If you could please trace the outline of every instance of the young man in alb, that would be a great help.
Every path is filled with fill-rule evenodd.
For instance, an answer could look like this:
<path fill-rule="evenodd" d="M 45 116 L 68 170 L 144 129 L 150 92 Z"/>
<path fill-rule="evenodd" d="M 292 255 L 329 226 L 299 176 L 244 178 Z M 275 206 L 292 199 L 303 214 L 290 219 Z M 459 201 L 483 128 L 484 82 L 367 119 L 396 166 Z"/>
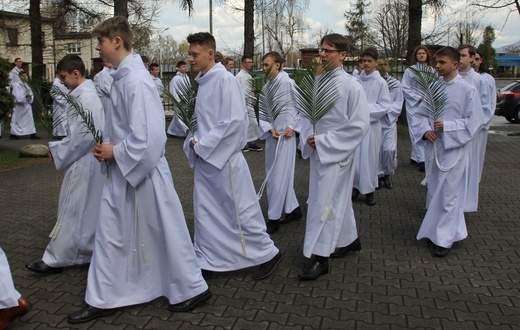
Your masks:
<path fill-rule="evenodd" d="M 370 112 L 370 128 L 369 132 L 364 138 L 359 148 L 355 162 L 356 172 L 354 180 L 354 188 L 352 198 L 356 198 L 359 193 L 364 194 L 366 198 L 365 203 L 370 206 L 376 205 L 374 193 L 378 184 L 379 154 L 381 146 L 381 124 L 380 120 L 387 114 L 391 105 L 391 101 L 388 86 L 377 70 L 378 60 L 378 51 L 374 48 L 367 48 L 361 55 L 364 69 L 361 73 L 358 78 L 365 92 L 369 106 Z"/>
<path fill-rule="evenodd" d="M 92 134 L 88 133 L 81 119 L 75 112 L 64 96 L 57 91 L 50 92 L 63 99 L 67 117 L 68 127 L 65 138 L 59 141 L 49 141 L 49 151 L 57 170 L 65 170 L 64 178 L 61 186 L 56 224 L 50 235 L 51 239 L 46 248 L 41 261 L 26 264 L 26 268 L 34 272 L 47 275 L 61 273 L 64 267 L 87 264 L 91 261 L 94 245 L 94 233 L 99 216 L 97 212 L 105 179 L 99 170 L 99 165 L 92 155 L 91 151 L 94 144 L 94 138 Z M 85 68 L 83 60 L 79 56 L 68 54 L 56 64 L 59 78 L 67 90 L 71 90 L 69 96 L 80 105 L 85 113 L 90 114 L 97 130 L 103 130 L 105 115 L 93 82 L 85 77 Z"/>
<path fill-rule="evenodd" d="M 369 107 L 362 87 L 355 78 L 345 72 L 343 68 L 343 61 L 347 55 L 348 45 L 346 38 L 339 34 L 330 34 L 322 37 L 320 52 L 324 65 L 333 70 L 330 83 L 331 87 L 336 89 L 338 98 L 332 109 L 316 123 L 315 129 L 309 120 L 301 118 L 300 142 L 302 147 L 302 155 L 304 159 L 310 158 L 309 194 L 306 226 L 303 253 L 310 260 L 298 275 L 301 280 L 315 280 L 329 272 L 329 257 L 336 258 L 344 257 L 350 253 L 361 250 L 351 198 L 355 167 L 355 155 L 362 140 L 369 130 Z"/>
<path fill-rule="evenodd" d="M 170 82 L 169 88 L 169 92 L 178 100 L 179 100 L 177 93 L 180 84 L 187 84 L 191 85 L 190 77 L 187 75 L 187 63 L 184 61 L 179 61 L 176 66 L 176 74 Z M 177 110 L 174 107 L 174 115 L 169 125 L 167 130 L 167 134 L 176 137 L 185 137 L 186 135 L 187 127 L 180 120 L 175 114 Z"/>
<path fill-rule="evenodd" d="M 282 74 L 284 60 L 280 54 L 274 51 L 266 54 L 262 57 L 263 68 L 265 72 L 269 71 L 268 81 L 264 86 L 261 98 L 265 97 L 265 93 L 271 88 L 276 91 L 271 96 L 282 110 L 273 122 L 260 119 L 260 138 L 266 140 L 265 159 L 267 181 L 268 215 L 267 232 L 271 234 L 279 230 L 280 222 L 287 223 L 301 219 L 302 215 L 294 188 L 294 180 L 296 149 L 296 129 L 299 122 L 299 115 L 293 102 L 294 82 L 287 74 Z M 273 109 L 263 109 L 265 102 L 260 102 L 260 111 L 266 113 Z M 280 221 L 284 211 L 285 215 L 284 220 Z"/>
<path fill-rule="evenodd" d="M 447 101 L 444 110 L 435 121 L 431 116 L 432 109 L 428 109 L 424 101 L 419 107 L 413 118 L 414 143 L 422 139 L 427 142 L 425 147 L 427 195 L 426 202 L 427 211 L 417 235 L 417 239 L 427 238 L 432 244 L 432 256 L 437 257 L 446 257 L 455 242 L 462 240 L 468 236 L 464 215 L 464 209 L 468 184 L 469 148 L 468 144 L 475 136 L 482 127 L 482 109 L 479 96 L 476 89 L 456 73 L 460 60 L 460 54 L 457 49 L 450 47 L 443 47 L 435 55 L 437 72 L 443 80 L 443 88 L 441 92 L 447 96 Z"/>
<path fill-rule="evenodd" d="M 94 26 L 93 34 L 98 40 L 97 49 L 101 58 L 107 59 L 112 65 L 111 108 L 106 110 L 106 124 L 103 133 L 104 142 L 95 146 L 94 155 L 107 176 L 99 204 L 99 217 L 95 233 L 94 251 L 89 269 L 84 307 L 68 316 L 68 323 L 82 323 L 101 317 L 113 315 L 119 307 L 146 303 L 164 295 L 168 300 L 168 310 L 175 312 L 188 311 L 211 298 L 211 294 L 198 266 L 180 201 L 174 187 L 172 178 L 165 154 L 166 133 L 164 112 L 157 90 L 140 57 L 132 51 L 133 34 L 126 17 L 114 16 Z"/>
<path fill-rule="evenodd" d="M 258 152 L 263 150 L 263 148 L 257 145 L 256 142 L 259 137 L 259 127 L 254 108 L 253 104 L 254 100 L 254 92 L 252 89 L 252 78 L 249 72 L 250 72 L 253 65 L 253 59 L 249 56 L 246 55 L 242 57 L 241 71 L 237 73 L 236 78 L 240 83 L 243 89 L 244 94 L 246 98 L 246 103 L 248 111 L 248 119 L 247 144 L 242 151 L 246 152 L 251 151 L 256 151 Z"/>
<path fill-rule="evenodd" d="M 216 46 L 214 37 L 206 32 L 188 35 L 190 61 L 193 68 L 200 72 L 195 79 L 199 84 L 195 109 L 198 130 L 189 134 L 184 144 L 184 150 L 195 172 L 193 197 L 195 225 L 194 241 L 198 264 L 206 271 L 221 272 L 232 271 L 260 265 L 251 277 L 256 280 L 262 279 L 270 275 L 283 257 L 267 233 L 265 222 L 247 163 L 241 151 L 246 142 L 247 122 L 247 111 L 244 94 L 238 81 L 223 65 L 214 61 Z"/>
<path fill-rule="evenodd" d="M 481 118 L 482 122 L 482 128 L 471 143 L 470 152 L 469 174 L 468 187 L 466 201 L 465 212 L 475 212 L 478 210 L 479 188 L 480 179 L 482 170 L 481 165 L 481 156 L 482 144 L 485 143 L 484 138 L 487 134 L 486 126 L 491 122 L 495 110 L 491 108 L 492 104 L 489 85 L 486 79 L 472 68 L 472 64 L 476 54 L 476 50 L 471 45 L 462 45 L 458 47 L 461 57 L 458 69 L 458 74 L 466 81 L 476 88 L 481 101 L 482 109 L 484 116 Z"/>

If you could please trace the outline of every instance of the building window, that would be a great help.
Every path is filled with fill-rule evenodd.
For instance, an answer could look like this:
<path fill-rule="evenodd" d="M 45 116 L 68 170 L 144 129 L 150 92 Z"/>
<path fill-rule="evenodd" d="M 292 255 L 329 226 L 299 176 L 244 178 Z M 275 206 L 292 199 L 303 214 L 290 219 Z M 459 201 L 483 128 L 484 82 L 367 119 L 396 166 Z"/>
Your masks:
<path fill-rule="evenodd" d="M 71 53 L 74 54 L 81 53 L 81 44 L 79 43 L 71 43 L 69 44 L 68 45 L 68 53 L 71 54 Z"/>
<path fill-rule="evenodd" d="M 18 29 L 14 28 L 6 28 L 5 31 L 5 39 L 6 45 L 11 46 L 17 46 L 18 44 Z"/>

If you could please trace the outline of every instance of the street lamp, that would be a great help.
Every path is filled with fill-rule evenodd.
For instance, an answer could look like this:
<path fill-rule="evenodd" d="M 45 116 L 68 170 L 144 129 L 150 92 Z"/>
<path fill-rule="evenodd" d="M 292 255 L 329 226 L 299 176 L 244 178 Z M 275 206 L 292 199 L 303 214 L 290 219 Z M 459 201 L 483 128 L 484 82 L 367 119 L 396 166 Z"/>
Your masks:
<path fill-rule="evenodd" d="M 159 32 L 159 65 L 160 75 L 161 81 L 163 77 L 162 60 L 162 33 L 163 33 L 169 29 L 169 27 L 166 28 Z"/>

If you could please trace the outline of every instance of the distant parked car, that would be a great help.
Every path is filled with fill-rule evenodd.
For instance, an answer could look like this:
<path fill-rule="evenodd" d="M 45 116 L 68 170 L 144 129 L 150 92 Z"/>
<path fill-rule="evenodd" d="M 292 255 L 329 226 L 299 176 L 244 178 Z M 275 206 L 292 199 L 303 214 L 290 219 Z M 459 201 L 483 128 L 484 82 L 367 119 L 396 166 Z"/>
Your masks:
<path fill-rule="evenodd" d="M 495 115 L 505 117 L 507 121 L 511 123 L 515 123 L 520 124 L 520 80 L 503 87 L 499 92 L 495 113 Z"/>

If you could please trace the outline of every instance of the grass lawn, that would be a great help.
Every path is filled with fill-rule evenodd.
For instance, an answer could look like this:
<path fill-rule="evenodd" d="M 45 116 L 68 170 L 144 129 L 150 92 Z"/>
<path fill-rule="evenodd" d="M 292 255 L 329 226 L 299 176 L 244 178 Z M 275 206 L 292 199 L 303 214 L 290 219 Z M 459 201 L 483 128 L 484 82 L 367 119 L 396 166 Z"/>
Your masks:
<path fill-rule="evenodd" d="M 13 150 L 0 150 L 0 171 L 2 171 L 16 168 L 39 164 L 51 162 L 49 158 L 34 158 L 20 157 L 19 151 Z"/>

